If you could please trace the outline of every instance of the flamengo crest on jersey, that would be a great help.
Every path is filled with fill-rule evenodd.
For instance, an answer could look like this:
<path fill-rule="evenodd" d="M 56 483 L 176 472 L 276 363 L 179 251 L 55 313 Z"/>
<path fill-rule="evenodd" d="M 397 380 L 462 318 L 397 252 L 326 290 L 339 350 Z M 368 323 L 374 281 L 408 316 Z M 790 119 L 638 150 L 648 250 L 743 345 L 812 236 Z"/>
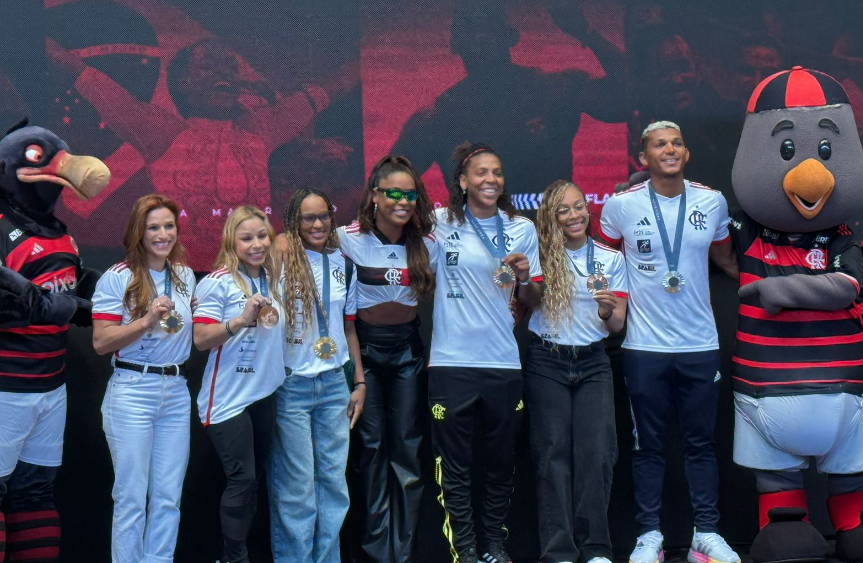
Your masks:
<path fill-rule="evenodd" d="M 721 193 L 695 182 L 685 181 L 686 201 L 682 245 L 678 269 L 687 284 L 679 293 L 668 293 L 661 283 L 669 269 L 646 184 L 642 183 L 611 197 L 603 208 L 600 224 L 602 238 L 614 244 L 620 244 L 624 252 L 629 285 L 628 321 L 626 338 L 623 347 L 629 349 L 660 352 L 692 352 L 718 349 L 718 339 L 710 300 L 708 278 L 708 252 L 711 244 L 728 241 L 728 220 L 727 203 Z M 670 242 L 673 246 L 680 198 L 667 198 L 657 194 Z"/>

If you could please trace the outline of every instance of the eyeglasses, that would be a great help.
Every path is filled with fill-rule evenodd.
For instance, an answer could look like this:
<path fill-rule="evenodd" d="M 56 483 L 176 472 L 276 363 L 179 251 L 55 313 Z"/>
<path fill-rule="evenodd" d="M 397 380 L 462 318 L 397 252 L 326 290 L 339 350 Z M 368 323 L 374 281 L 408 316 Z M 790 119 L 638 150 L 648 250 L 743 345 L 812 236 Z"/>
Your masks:
<path fill-rule="evenodd" d="M 398 202 L 404 198 L 409 202 L 416 202 L 419 193 L 416 190 L 406 191 L 396 188 L 386 188 L 374 187 L 373 189 L 384 194 L 386 198 Z"/>
<path fill-rule="evenodd" d="M 555 212 L 556 216 L 563 217 L 569 215 L 572 210 L 579 212 L 584 210 L 588 205 L 582 201 L 575 204 L 571 207 L 565 207 L 567 206 L 559 207 Z"/>
<path fill-rule="evenodd" d="M 312 214 L 301 214 L 300 219 L 303 224 L 307 226 L 315 225 L 315 222 L 319 221 L 324 224 L 331 222 L 332 218 L 330 213 Z"/>

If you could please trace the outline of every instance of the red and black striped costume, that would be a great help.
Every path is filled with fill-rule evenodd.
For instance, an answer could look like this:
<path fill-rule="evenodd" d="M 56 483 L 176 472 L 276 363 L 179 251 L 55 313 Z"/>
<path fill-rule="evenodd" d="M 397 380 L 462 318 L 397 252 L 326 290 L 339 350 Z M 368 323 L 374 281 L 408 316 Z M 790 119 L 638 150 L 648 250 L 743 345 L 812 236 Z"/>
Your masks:
<path fill-rule="evenodd" d="M 38 563 L 58 561 L 60 545 L 60 520 L 53 503 L 53 476 L 56 469 L 26 464 L 25 470 L 21 474 L 13 473 L 11 490 L 7 499 L 5 523 L 3 510 L 0 510 L 0 563 L 4 558 L 4 548 L 8 548 L 9 561 Z M 44 393 L 55 390 L 65 383 L 65 362 L 69 324 L 61 326 L 47 325 L 0 329 L 0 392 L 13 393 Z M 2 265 L 18 272 L 35 284 L 54 292 L 74 292 L 81 275 L 81 266 L 77 248 L 68 233 L 55 238 L 37 236 L 18 228 L 6 217 L 0 214 L 0 261 Z"/>
<path fill-rule="evenodd" d="M 801 309 L 784 309 L 775 315 L 769 315 L 760 307 L 758 296 L 741 299 L 739 311 L 739 321 L 733 365 L 734 390 L 754 397 L 827 393 L 863 394 L 863 300 L 859 295 L 851 307 L 835 311 L 825 311 Z M 836 273 L 844 275 L 859 290 L 863 276 L 863 255 L 850 230 L 844 225 L 813 233 L 802 234 L 796 241 L 790 241 L 787 234 L 766 229 L 741 212 L 734 216 L 730 230 L 739 261 L 741 286 L 769 277 L 798 274 L 813 275 Z"/>

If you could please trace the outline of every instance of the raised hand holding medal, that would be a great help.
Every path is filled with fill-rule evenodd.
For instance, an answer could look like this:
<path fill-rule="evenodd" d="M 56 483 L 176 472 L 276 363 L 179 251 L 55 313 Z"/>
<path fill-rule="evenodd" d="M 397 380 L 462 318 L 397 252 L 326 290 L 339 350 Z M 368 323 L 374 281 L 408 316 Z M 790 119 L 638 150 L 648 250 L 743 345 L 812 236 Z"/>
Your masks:
<path fill-rule="evenodd" d="M 184 324 L 184 320 L 182 316 L 176 309 L 172 300 L 172 293 L 173 283 L 172 274 L 173 270 L 170 264 L 167 260 L 164 271 L 165 278 L 164 281 L 164 293 L 163 297 L 158 297 L 158 291 L 152 276 L 149 272 L 147 272 L 148 280 L 154 299 L 154 303 L 163 310 L 158 322 L 159 326 L 168 334 L 175 334 L 183 328 Z"/>
<path fill-rule="evenodd" d="M 263 299 L 260 304 L 256 317 L 256 321 L 258 325 L 266 329 L 271 329 L 278 324 L 280 316 L 278 310 L 272 306 L 269 296 L 269 289 L 265 269 L 261 266 L 259 276 L 260 294 Z M 258 292 L 258 286 L 256 286 L 254 281 L 249 275 L 252 286 L 252 292 L 253 298 Z M 248 272 L 243 264 L 242 267 L 243 272 L 248 276 Z"/>

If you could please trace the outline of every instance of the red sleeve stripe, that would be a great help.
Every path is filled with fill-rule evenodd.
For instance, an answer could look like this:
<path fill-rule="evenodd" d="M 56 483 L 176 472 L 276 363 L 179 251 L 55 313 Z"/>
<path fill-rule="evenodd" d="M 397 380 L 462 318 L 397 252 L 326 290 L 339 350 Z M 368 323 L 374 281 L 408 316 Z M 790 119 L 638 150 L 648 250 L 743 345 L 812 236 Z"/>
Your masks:
<path fill-rule="evenodd" d="M 221 278 L 221 277 L 230 272 L 225 268 L 221 268 L 212 272 L 205 277 L 212 278 Z"/>
<path fill-rule="evenodd" d="M 92 315 L 92 319 L 95 320 L 115 321 L 122 322 L 122 315 L 111 314 L 107 313 L 100 313 L 94 312 Z"/>
<path fill-rule="evenodd" d="M 594 241 L 595 245 L 602 249 L 616 254 L 620 254 L 620 252 L 619 248 L 614 248 L 606 245 L 599 241 Z"/>
<path fill-rule="evenodd" d="M 863 359 L 849 360 L 841 360 L 821 362 L 791 362 L 787 363 L 769 362 L 761 362 L 740 358 L 735 355 L 732 359 L 733 362 L 750 367 L 765 369 L 794 369 L 825 368 L 846 367 L 863 366 Z M 845 382 L 849 380 L 795 380 L 793 381 L 755 383 L 747 382 L 753 385 L 788 384 Z M 857 379 L 854 383 L 860 383 Z"/>
<path fill-rule="evenodd" d="M 848 344 L 863 342 L 863 332 L 855 334 L 838 336 L 795 338 L 767 337 L 737 331 L 737 338 L 739 341 L 769 346 L 782 346 L 786 347 L 797 346 L 824 346 Z"/>
<path fill-rule="evenodd" d="M 53 325 L 32 325 L 32 326 L 21 328 L 16 328 L 0 329 L 0 333 L 5 332 L 26 335 L 39 335 L 56 334 L 68 331 L 68 325 L 61 326 Z"/>
<path fill-rule="evenodd" d="M 26 379 L 43 379 L 52 377 L 62 372 L 65 368 L 65 362 L 62 367 L 54 372 L 45 374 L 28 374 L 9 372 L 0 372 L 0 376 L 14 377 Z"/>
<path fill-rule="evenodd" d="M 801 310 L 782 310 L 775 315 L 769 315 L 764 309 L 753 306 L 740 304 L 739 315 L 760 320 L 767 320 L 781 322 L 811 322 L 856 319 L 860 317 L 863 310 L 863 305 L 857 304 L 848 309 L 829 311 Z"/>
<path fill-rule="evenodd" d="M 730 242 L 731 242 L 731 236 L 729 235 L 723 239 L 716 241 L 714 241 L 710 244 L 715 245 L 719 245 L 726 244 Z"/>
<path fill-rule="evenodd" d="M 223 321 L 208 317 L 200 316 L 194 316 L 193 319 L 193 324 L 219 324 Z"/>
<path fill-rule="evenodd" d="M 538 283 L 542 283 L 544 278 L 543 277 L 542 275 L 538 275 L 540 276 L 535 276 L 530 278 L 530 282 L 531 281 Z"/>
<path fill-rule="evenodd" d="M 604 241 L 614 247 L 620 247 L 622 239 L 615 239 L 610 237 L 603 232 L 600 227 L 598 234 Z"/>
<path fill-rule="evenodd" d="M 10 351 L 4 351 L 0 350 L 0 358 L 16 358 L 39 359 L 44 359 L 58 357 L 66 353 L 66 349 L 62 349 L 49 352 L 32 352 Z"/>
<path fill-rule="evenodd" d="M 128 268 L 125 262 L 120 262 L 109 268 L 110 271 L 118 273 Z"/>
<path fill-rule="evenodd" d="M 345 317 L 345 321 L 354 321 L 356 320 L 356 316 L 355 314 L 353 315 L 346 315 Z"/>
<path fill-rule="evenodd" d="M 627 292 L 615 291 L 613 293 L 616 297 L 626 299 L 628 299 L 628 294 Z"/>
<path fill-rule="evenodd" d="M 207 410 L 205 422 L 203 424 L 206 428 L 210 423 L 212 406 L 213 404 L 216 381 L 218 372 L 221 354 L 223 346 L 219 346 L 214 365 L 214 370 L 211 383 Z"/>

